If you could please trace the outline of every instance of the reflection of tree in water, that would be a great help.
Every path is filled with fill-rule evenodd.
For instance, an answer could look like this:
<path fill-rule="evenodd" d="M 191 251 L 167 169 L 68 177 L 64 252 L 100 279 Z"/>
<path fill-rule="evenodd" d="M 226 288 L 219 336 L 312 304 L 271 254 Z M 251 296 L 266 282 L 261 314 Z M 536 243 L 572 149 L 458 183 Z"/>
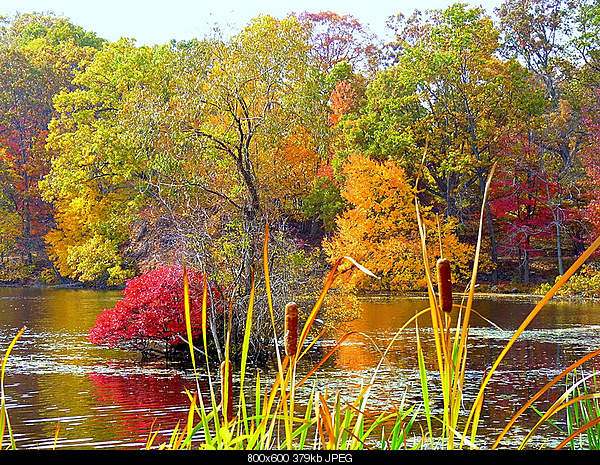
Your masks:
<path fill-rule="evenodd" d="M 196 392 L 196 386 L 194 380 L 182 378 L 179 374 L 160 375 L 140 373 L 122 375 L 95 373 L 91 373 L 89 377 L 95 388 L 96 408 L 99 412 L 106 408 L 110 409 L 103 415 L 98 415 L 104 424 L 107 416 L 113 417 L 112 422 L 117 424 L 113 428 L 113 437 L 132 439 L 140 438 L 145 441 L 151 429 L 164 431 L 165 436 L 169 436 L 179 420 L 183 424 L 186 420 L 190 405 L 189 399 L 185 391 Z M 201 385 L 202 392 L 209 392 L 208 386 Z M 159 438 L 156 442 L 165 442 Z"/>

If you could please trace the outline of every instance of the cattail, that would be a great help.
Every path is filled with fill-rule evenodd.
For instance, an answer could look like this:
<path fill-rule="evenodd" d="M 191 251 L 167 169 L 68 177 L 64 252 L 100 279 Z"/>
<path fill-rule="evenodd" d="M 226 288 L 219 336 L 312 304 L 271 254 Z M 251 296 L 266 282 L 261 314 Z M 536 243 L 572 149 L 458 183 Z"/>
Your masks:
<path fill-rule="evenodd" d="M 285 310 L 284 335 L 285 335 L 285 351 L 289 358 L 297 354 L 297 338 L 298 316 L 298 307 L 296 303 L 292 302 L 286 305 Z"/>
<path fill-rule="evenodd" d="M 440 258 L 437 262 L 437 267 L 438 289 L 441 307 L 444 312 L 451 312 L 452 308 L 452 285 L 450 263 L 446 258 Z"/>
<path fill-rule="evenodd" d="M 233 395 L 232 378 L 231 363 L 229 362 L 223 361 L 221 365 L 221 399 L 223 415 L 227 422 L 230 422 L 233 418 Z"/>

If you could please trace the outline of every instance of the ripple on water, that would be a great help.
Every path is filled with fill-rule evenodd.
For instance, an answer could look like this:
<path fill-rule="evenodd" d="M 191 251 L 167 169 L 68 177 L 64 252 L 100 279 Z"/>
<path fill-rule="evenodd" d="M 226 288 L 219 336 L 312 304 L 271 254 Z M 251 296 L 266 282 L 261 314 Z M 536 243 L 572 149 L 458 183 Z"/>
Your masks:
<path fill-rule="evenodd" d="M 32 290 L 10 290 L 11 295 L 0 295 L 0 347 L 5 348 L 25 323 L 29 328 L 19 341 L 8 362 L 6 383 L 7 399 L 17 448 L 54 448 L 54 435 L 59 424 L 59 432 L 56 448 L 139 448 L 144 446 L 153 421 L 157 421 L 153 431 L 168 439 L 177 421 L 186 418 L 190 403 L 184 389 L 196 390 L 191 373 L 157 364 L 141 364 L 137 354 L 94 347 L 87 339 L 88 331 L 99 312 L 117 300 L 119 293 Z M 486 397 L 485 426 L 492 435 L 500 430 L 516 408 L 546 380 L 558 374 L 570 355 L 576 356 L 598 347 L 600 336 L 600 313 L 587 312 L 586 318 L 579 320 L 568 307 L 552 309 L 558 325 L 542 319 L 538 324 L 549 329 L 534 327 L 525 331 L 490 383 L 493 394 Z M 313 386 L 332 393 L 338 390 L 349 400 L 370 381 L 381 354 L 400 327 L 424 301 L 419 297 L 403 299 L 374 299 L 354 328 L 370 337 L 348 339 L 344 344 L 346 351 L 339 351 L 298 394 L 308 396 Z M 414 368 L 415 327 L 407 327 L 391 349 L 386 363 L 382 364 L 369 398 L 369 409 L 375 411 L 405 402 L 420 402 L 420 380 Z M 465 382 L 465 405 L 472 403 L 487 367 L 510 338 L 531 306 L 511 307 L 506 302 L 477 302 L 487 313 L 499 317 L 501 329 L 479 325 L 472 326 L 470 333 L 473 366 L 469 366 Z M 512 433 L 502 444 L 513 448 L 529 430 L 516 424 Z M 436 383 L 437 374 L 434 363 L 427 365 L 432 398 L 439 398 L 440 388 Z M 432 328 L 421 327 L 424 347 L 431 347 Z M 326 353 L 339 340 L 337 335 L 322 343 Z M 440 413 L 441 403 L 434 401 L 434 412 Z M 263 373 L 260 380 L 267 384 L 269 373 Z"/>

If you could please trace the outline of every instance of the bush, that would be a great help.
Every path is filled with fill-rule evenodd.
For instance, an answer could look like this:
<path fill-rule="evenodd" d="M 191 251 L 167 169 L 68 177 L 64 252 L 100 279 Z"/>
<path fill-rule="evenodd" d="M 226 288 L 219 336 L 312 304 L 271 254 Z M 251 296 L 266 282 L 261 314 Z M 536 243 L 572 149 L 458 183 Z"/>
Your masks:
<path fill-rule="evenodd" d="M 111 309 L 105 309 L 98 317 L 88 336 L 91 343 L 112 347 L 131 348 L 146 352 L 153 349 L 159 342 L 166 351 L 170 347 L 185 344 L 187 340 L 184 307 L 183 270 L 179 267 L 161 267 L 128 281 L 123 293 L 124 297 Z M 204 286 L 204 277 L 202 273 L 190 268 L 188 272 L 192 336 L 195 341 L 202 335 L 202 321 L 201 317 Z M 209 282 L 207 294 L 207 308 L 209 312 L 222 312 L 222 296 L 215 284 Z"/>
<path fill-rule="evenodd" d="M 557 293 L 558 295 L 572 297 L 600 297 L 600 271 L 597 264 L 586 264 L 565 283 Z M 540 294 L 546 294 L 553 285 L 550 283 L 545 283 L 540 286 L 537 293 Z M 554 282 L 558 282 L 561 276 L 557 276 Z"/>

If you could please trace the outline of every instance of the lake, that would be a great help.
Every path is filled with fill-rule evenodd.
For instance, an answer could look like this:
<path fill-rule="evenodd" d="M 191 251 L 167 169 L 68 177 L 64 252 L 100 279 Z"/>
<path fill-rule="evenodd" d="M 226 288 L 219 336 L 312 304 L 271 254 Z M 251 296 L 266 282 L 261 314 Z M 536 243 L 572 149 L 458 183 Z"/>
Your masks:
<path fill-rule="evenodd" d="M 142 362 L 137 353 L 101 348 L 88 343 L 87 335 L 101 309 L 114 306 L 121 294 L 116 291 L 34 288 L 0 288 L 0 351 L 2 355 L 20 328 L 28 326 L 8 360 L 5 383 L 7 405 L 17 449 L 52 449 L 58 427 L 57 449 L 142 448 L 151 431 L 160 431 L 156 443 L 166 442 L 178 421 L 186 421 L 189 405 L 186 389 L 195 392 L 196 384 L 192 372 L 163 362 Z M 514 413 L 549 380 L 578 358 L 600 346 L 600 302 L 559 302 L 549 303 L 511 350 L 490 383 L 482 414 L 481 446 L 487 447 Z M 370 378 L 381 354 L 398 329 L 417 311 L 428 306 L 423 297 L 372 297 L 361 300 L 362 314 L 359 319 L 337 326 L 321 344 L 320 352 L 325 354 L 346 331 L 356 331 L 314 377 L 313 384 L 331 391 L 339 390 L 350 400 Z M 473 314 L 470 335 L 468 371 L 465 392 L 465 407 L 469 408 L 485 371 L 493 362 L 515 330 L 536 302 L 486 297 L 476 299 L 474 306 L 480 316 Z M 420 387 L 416 371 L 415 325 L 405 331 L 391 349 L 374 386 L 367 410 L 377 412 L 403 402 L 419 401 Z M 513 448 L 536 419 L 536 413 L 530 411 L 501 444 Z M 420 323 L 430 378 L 435 379 L 430 328 L 425 320 Z M 549 426 L 530 445 L 548 447 L 566 436 Z M 562 384 L 539 401 L 542 410 L 565 389 Z M 315 353 L 302 366 L 306 369 L 318 361 Z M 207 391 L 206 380 L 201 377 L 200 388 Z M 498 327 L 491 326 L 485 319 L 492 320 Z M 589 369 L 598 368 L 593 361 Z"/>

